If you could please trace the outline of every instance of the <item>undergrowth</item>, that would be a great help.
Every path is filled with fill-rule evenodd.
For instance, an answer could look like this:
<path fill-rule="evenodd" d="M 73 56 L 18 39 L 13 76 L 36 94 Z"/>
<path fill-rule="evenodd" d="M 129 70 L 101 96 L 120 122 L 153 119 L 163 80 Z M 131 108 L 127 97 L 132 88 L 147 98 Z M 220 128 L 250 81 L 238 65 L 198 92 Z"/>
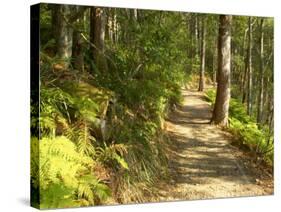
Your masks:
<path fill-rule="evenodd" d="M 160 179 L 167 179 L 169 175 L 165 148 L 166 140 L 163 130 L 164 118 L 172 105 L 178 104 L 182 101 L 181 88 L 188 75 L 185 71 L 187 62 L 186 51 L 186 31 L 175 29 L 175 22 L 169 19 L 159 31 L 154 26 L 159 24 L 159 17 L 153 12 L 148 12 L 144 22 L 129 28 L 133 42 L 112 42 L 106 39 L 105 52 L 106 67 L 95 64 L 90 49 L 84 48 L 84 71 L 78 71 L 73 68 L 71 63 L 66 67 L 59 64 L 67 63 L 50 52 L 56 52 L 54 40 L 48 31 L 42 31 L 42 37 L 51 38 L 41 40 L 40 51 L 40 118 L 32 108 L 32 129 L 39 128 L 40 136 L 36 138 L 36 132 L 32 138 L 32 145 L 39 148 L 40 160 L 32 164 L 32 189 L 40 201 L 41 208 L 64 207 L 117 203 L 146 202 L 157 196 L 157 192 L 153 188 Z M 44 174 L 46 180 L 42 185 L 42 193 L 37 188 L 41 187 L 39 178 L 36 174 L 36 170 Z M 42 164 L 46 160 L 53 171 L 49 174 Z M 43 24 L 48 30 L 51 23 L 49 19 L 44 20 Z M 36 101 L 32 99 L 32 105 L 37 108 Z M 58 145 L 57 150 L 52 150 L 52 145 Z M 57 160 L 53 160 L 55 153 Z M 67 58 L 71 61 L 76 58 Z M 152 24 L 147 25 L 147 21 Z M 61 150 L 65 148 L 66 152 Z"/>
<path fill-rule="evenodd" d="M 51 70 L 52 63 L 56 63 L 56 58 L 50 58 L 41 65 L 40 100 L 40 114 L 39 118 L 33 109 L 31 124 L 33 129 L 38 128 L 40 132 L 39 137 L 32 135 L 32 159 L 31 174 L 32 178 L 31 183 L 33 194 L 37 199 L 32 205 L 37 205 L 41 208 L 54 208 L 71 207 L 115 203 L 145 202 L 156 196 L 157 192 L 152 187 L 161 179 L 168 178 L 167 159 L 165 149 L 166 140 L 162 130 L 165 116 L 171 105 L 180 103 L 182 99 L 180 89 L 185 78 L 184 74 L 178 70 L 170 74 L 168 69 L 161 70 L 162 67 L 154 64 L 144 67 L 141 74 L 116 82 L 116 77 L 112 76 L 107 78 L 95 77 L 88 73 L 78 73 L 72 70 L 64 70 L 58 73 Z M 123 68 L 129 69 L 130 63 L 127 58 L 127 67 L 122 63 Z M 165 71 L 166 75 L 161 74 Z"/>
<path fill-rule="evenodd" d="M 264 126 L 260 128 L 258 126 L 254 119 L 247 114 L 245 106 L 237 99 L 231 98 L 230 102 L 229 111 L 229 130 L 238 138 L 238 142 L 240 142 L 240 145 L 245 145 L 252 151 L 256 153 L 261 157 L 262 157 L 264 161 L 271 165 L 273 164 L 273 147 L 274 143 L 273 140 L 273 136 L 268 127 Z M 204 93 L 207 100 L 213 104 L 215 103 L 216 94 L 214 89 L 210 89 Z"/>

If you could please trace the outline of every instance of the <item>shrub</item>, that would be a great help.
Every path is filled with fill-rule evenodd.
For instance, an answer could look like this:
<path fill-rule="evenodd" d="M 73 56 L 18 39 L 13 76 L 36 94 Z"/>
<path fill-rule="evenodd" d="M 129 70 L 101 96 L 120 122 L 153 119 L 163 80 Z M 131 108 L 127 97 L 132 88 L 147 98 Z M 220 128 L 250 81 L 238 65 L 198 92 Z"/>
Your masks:
<path fill-rule="evenodd" d="M 273 164 L 273 137 L 270 133 L 268 127 L 264 126 L 263 128 L 259 129 L 256 123 L 253 118 L 248 115 L 247 114 L 245 107 L 238 99 L 231 98 L 230 102 L 229 111 L 229 123 L 230 123 L 229 127 L 230 131 L 238 137 L 241 143 L 249 147 L 253 151 L 261 155 L 269 164 Z M 215 103 L 216 94 L 214 89 L 209 89 L 205 94 L 206 99 L 213 104 Z"/>

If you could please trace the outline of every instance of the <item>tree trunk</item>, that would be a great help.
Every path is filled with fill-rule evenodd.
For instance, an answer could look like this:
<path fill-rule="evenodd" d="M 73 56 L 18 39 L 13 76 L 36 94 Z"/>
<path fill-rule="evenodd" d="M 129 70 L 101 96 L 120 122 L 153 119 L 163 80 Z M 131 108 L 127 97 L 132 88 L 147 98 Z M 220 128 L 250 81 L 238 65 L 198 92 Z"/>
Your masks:
<path fill-rule="evenodd" d="M 247 99 L 247 83 L 248 67 L 248 61 L 247 63 L 248 59 L 247 60 L 248 56 L 248 52 L 247 55 L 245 58 L 245 64 L 243 77 L 242 86 L 243 91 L 242 92 L 242 103 L 245 103 Z"/>
<path fill-rule="evenodd" d="M 241 81 L 242 83 L 240 85 L 240 90 L 242 94 L 242 103 L 244 103 L 246 98 L 246 90 L 245 86 L 246 84 L 247 68 L 247 57 L 246 40 L 247 38 L 248 26 L 244 33 L 243 41 L 242 46 L 242 56 L 244 59 L 244 65 L 245 66 L 241 65 Z"/>
<path fill-rule="evenodd" d="M 264 36 L 263 29 L 264 19 L 262 18 L 260 22 L 260 80 L 259 87 L 258 101 L 257 118 L 257 123 L 261 123 L 262 121 L 263 103 L 264 84 L 264 49 L 263 51 L 264 46 L 263 44 Z"/>
<path fill-rule="evenodd" d="M 268 127 L 273 129 L 274 125 L 273 120 L 274 120 L 274 116 L 273 114 L 274 108 L 273 97 L 269 94 L 268 98 L 267 109 L 267 118 L 266 122 L 268 126 Z"/>
<path fill-rule="evenodd" d="M 57 57 L 61 60 L 61 66 L 62 64 L 66 70 L 69 67 L 70 61 L 72 54 L 72 42 L 73 30 L 72 28 L 67 21 L 69 20 L 67 20 L 71 13 L 71 6 L 69 5 L 57 5 L 53 16 L 55 20 L 53 20 L 53 24 L 56 24 L 54 25 L 53 30 L 55 35 L 56 47 L 56 53 Z"/>
<path fill-rule="evenodd" d="M 217 74 L 216 59 L 216 54 L 213 54 L 213 60 L 212 58 L 213 62 L 212 60 L 213 65 L 212 63 L 213 75 L 213 85 L 216 86 L 217 84 Z M 215 38 L 214 41 L 214 50 L 217 49 L 217 43 Z"/>
<path fill-rule="evenodd" d="M 109 41 L 111 42 L 115 41 L 113 40 L 114 32 L 114 10 L 113 8 L 109 8 L 108 10 L 107 19 L 107 23 L 106 27 Z"/>
<path fill-rule="evenodd" d="M 217 124 L 223 126 L 228 126 L 228 119 L 230 95 L 230 80 L 231 58 L 231 28 L 232 16 L 228 15 L 221 15 L 219 21 L 219 25 L 218 48 L 218 79 L 216 99 L 214 108 L 213 112 L 212 123 Z"/>
<path fill-rule="evenodd" d="M 115 7 L 114 9 L 113 24 L 113 34 L 114 32 L 113 36 L 114 42 L 117 43 L 119 39 L 119 29 L 120 27 L 118 22 L 117 21 L 117 11 Z"/>
<path fill-rule="evenodd" d="M 92 7 L 90 13 L 90 35 L 91 47 L 90 47 L 92 54 L 95 66 L 95 71 L 100 72 L 105 72 L 107 71 L 107 67 L 106 60 L 104 56 L 104 52 L 105 50 L 104 46 L 105 30 L 105 18 L 106 20 L 105 14 L 102 8 Z"/>
<path fill-rule="evenodd" d="M 189 39 L 190 43 L 189 48 L 189 59 L 190 63 L 189 70 L 191 74 L 193 72 L 193 68 L 194 52 L 194 38 L 193 40 L 194 34 L 194 17 L 191 13 L 189 20 Z"/>
<path fill-rule="evenodd" d="M 248 50 L 248 83 L 247 102 L 247 114 L 250 115 L 252 114 L 252 17 L 249 17 L 249 27 Z"/>
<path fill-rule="evenodd" d="M 133 9 L 133 16 L 135 21 L 139 20 L 138 19 L 138 10 L 137 9 Z"/>
<path fill-rule="evenodd" d="M 73 32 L 73 44 L 72 51 L 73 65 L 74 69 L 79 70 L 77 71 L 83 72 L 84 70 L 84 60 L 83 47 L 83 43 L 82 38 L 79 31 L 75 29 Z"/>
<path fill-rule="evenodd" d="M 57 5 L 52 5 L 51 7 L 51 11 L 52 17 L 51 15 L 52 21 L 51 20 L 52 28 L 52 33 L 53 37 L 55 40 L 55 41 L 57 45 L 58 31 L 58 21 L 59 9 L 60 7 Z M 55 50 L 56 52 L 56 49 Z"/>
<path fill-rule="evenodd" d="M 201 39 L 200 62 L 200 75 L 199 86 L 198 91 L 204 91 L 205 83 L 204 75 L 205 69 L 205 30 L 206 32 L 205 25 L 205 19 L 206 18 L 202 17 L 201 32 Z"/>
<path fill-rule="evenodd" d="M 200 39 L 199 24 L 199 18 L 197 14 L 195 17 L 195 37 L 196 53 L 196 58 L 198 54 L 198 58 L 200 54 Z"/>

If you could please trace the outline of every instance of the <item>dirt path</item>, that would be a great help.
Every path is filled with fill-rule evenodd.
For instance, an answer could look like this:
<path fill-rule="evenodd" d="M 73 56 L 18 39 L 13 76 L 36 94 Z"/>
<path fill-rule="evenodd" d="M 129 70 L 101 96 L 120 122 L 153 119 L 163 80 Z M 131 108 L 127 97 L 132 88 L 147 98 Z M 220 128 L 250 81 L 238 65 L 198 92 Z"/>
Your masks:
<path fill-rule="evenodd" d="M 208 123 L 211 117 L 211 107 L 204 99 L 203 93 L 198 92 L 194 90 L 182 90 L 184 101 L 182 106 L 178 106 L 174 112 L 170 115 L 169 119 L 166 123 L 167 128 L 172 144 L 170 150 L 170 169 L 172 176 L 170 185 L 162 185 L 160 200 L 185 200 L 245 196 L 268 195 L 273 193 L 272 177 L 265 173 L 259 174 L 264 171 L 258 169 L 244 152 L 235 147 L 230 144 L 232 139 L 230 134 L 215 126 Z"/>

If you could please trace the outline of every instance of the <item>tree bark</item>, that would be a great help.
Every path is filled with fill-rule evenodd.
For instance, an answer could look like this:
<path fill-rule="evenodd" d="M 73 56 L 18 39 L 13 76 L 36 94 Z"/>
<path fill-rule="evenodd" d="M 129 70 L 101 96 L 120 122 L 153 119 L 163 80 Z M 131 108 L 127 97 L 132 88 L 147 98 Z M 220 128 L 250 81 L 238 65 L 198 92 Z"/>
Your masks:
<path fill-rule="evenodd" d="M 264 19 L 262 18 L 260 22 L 260 77 L 259 82 L 260 80 L 259 87 L 258 101 L 257 118 L 257 123 L 261 123 L 262 121 L 263 103 L 264 84 L 264 44 L 263 46 L 264 35 L 263 31 Z"/>
<path fill-rule="evenodd" d="M 95 71 L 101 72 L 105 72 L 107 71 L 107 67 L 106 60 L 104 56 L 105 49 L 104 45 L 105 31 L 105 18 L 106 20 L 105 14 L 102 8 L 92 7 L 90 13 L 90 41 L 92 45 L 90 47 L 92 54 L 95 66 Z"/>
<path fill-rule="evenodd" d="M 73 56 L 73 50 L 77 51 L 76 50 L 72 43 L 74 38 L 74 42 L 78 42 L 79 38 L 79 34 L 76 29 L 77 28 L 73 27 L 75 21 L 81 17 L 84 13 L 87 7 L 76 6 L 70 5 L 52 5 L 52 33 L 56 43 L 56 50 L 55 48 L 56 55 L 59 60 L 60 67 L 64 69 L 68 69 L 71 62 L 71 58 L 75 57 L 77 52 L 75 52 Z M 75 38 L 72 37 L 75 32 Z M 78 59 L 81 61 L 81 58 Z"/>
<path fill-rule="evenodd" d="M 61 60 L 61 65 L 62 63 L 65 69 L 69 68 L 70 61 L 72 54 L 72 42 L 73 30 L 71 26 L 66 22 L 68 18 L 71 13 L 71 6 L 69 5 L 58 5 L 55 7 L 57 7 L 54 12 L 55 13 L 53 17 L 55 18 L 56 23 L 52 22 L 55 24 L 53 31 L 54 30 L 56 45 L 56 53 L 57 57 Z"/>
<path fill-rule="evenodd" d="M 244 64 L 245 64 L 244 69 L 243 79 L 242 84 L 242 103 L 245 103 L 247 99 L 247 83 L 248 67 L 248 49 L 247 51 Z"/>
<path fill-rule="evenodd" d="M 218 48 L 218 79 L 216 99 L 211 122 L 218 125 L 224 126 L 228 126 L 229 100 L 230 102 L 230 80 L 231 58 L 231 28 L 232 16 L 228 15 L 221 15 L 219 19 L 219 25 Z"/>
<path fill-rule="evenodd" d="M 109 8 L 108 10 L 107 19 L 106 30 L 108 37 L 109 41 L 112 42 L 115 40 L 113 38 L 114 34 L 114 19 L 115 13 L 114 15 L 114 10 L 113 8 Z"/>
<path fill-rule="evenodd" d="M 248 26 L 244 33 L 243 42 L 243 50 L 244 66 L 244 70 L 242 65 L 242 71 L 240 72 L 243 72 L 242 77 L 242 83 L 241 87 L 242 97 L 242 103 L 245 103 L 246 99 L 246 95 L 247 95 L 246 91 L 247 89 L 246 87 L 247 83 L 246 85 L 247 75 L 247 69 L 248 53 L 248 48 L 246 48 L 246 42 L 248 30 Z"/>
<path fill-rule="evenodd" d="M 73 44 L 72 49 L 73 65 L 74 69 L 79 70 L 77 71 L 83 72 L 84 70 L 84 60 L 83 47 L 83 43 L 82 38 L 79 31 L 75 29 L 73 32 Z"/>
<path fill-rule="evenodd" d="M 133 9 L 133 16 L 135 21 L 139 20 L 138 19 L 138 10 L 137 9 Z"/>
<path fill-rule="evenodd" d="M 200 52 L 200 37 L 199 22 L 199 18 L 197 14 L 195 17 L 195 36 L 196 52 L 196 57 L 198 56 L 199 58 Z"/>
<path fill-rule="evenodd" d="M 55 39 L 57 45 L 58 29 L 58 22 L 57 18 L 58 20 L 59 8 L 61 8 L 57 5 L 51 5 L 51 11 L 52 17 L 51 15 L 52 33 L 54 39 Z M 56 52 L 56 49 L 55 50 Z"/>
<path fill-rule="evenodd" d="M 114 9 L 113 24 L 113 34 L 114 32 L 113 36 L 114 42 L 117 43 L 119 39 L 119 30 L 120 26 L 118 22 L 117 21 L 117 11 L 115 7 Z"/>
<path fill-rule="evenodd" d="M 248 37 L 249 35 L 248 42 L 248 66 L 248 84 L 247 89 L 248 87 L 247 98 L 247 114 L 250 115 L 252 114 L 252 17 L 249 17 L 249 32 Z"/>
<path fill-rule="evenodd" d="M 212 64 L 213 80 L 213 85 L 216 86 L 217 84 L 217 75 L 216 60 L 216 54 L 213 54 L 212 60 Z M 217 43 L 216 39 L 214 39 L 214 45 L 213 43 L 214 47 L 213 45 L 214 50 L 217 50 Z"/>
<path fill-rule="evenodd" d="M 199 86 L 198 91 L 204 91 L 205 83 L 205 79 L 204 75 L 205 69 L 205 34 L 206 30 L 205 25 L 205 18 L 203 17 L 200 19 L 202 20 L 201 27 L 201 39 L 200 62 L 200 73 Z"/>
<path fill-rule="evenodd" d="M 194 55 L 195 50 L 194 49 L 194 38 L 193 40 L 194 34 L 194 15 L 192 14 L 190 14 L 188 27 L 189 33 L 189 39 L 190 43 L 189 48 L 189 55 L 188 55 L 190 63 L 188 64 L 190 64 L 189 68 L 190 73 L 194 72 L 193 71 L 193 64 L 194 56 L 196 53 Z"/>

